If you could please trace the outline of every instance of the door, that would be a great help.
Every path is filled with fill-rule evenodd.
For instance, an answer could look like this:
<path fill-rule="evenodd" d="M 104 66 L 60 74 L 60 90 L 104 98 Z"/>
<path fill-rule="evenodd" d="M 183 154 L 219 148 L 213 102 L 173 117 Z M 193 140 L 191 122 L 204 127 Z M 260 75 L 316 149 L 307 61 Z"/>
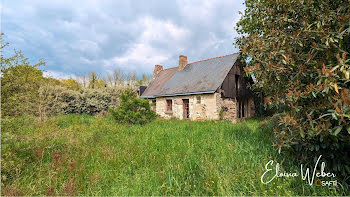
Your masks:
<path fill-rule="evenodd" d="M 245 118 L 247 113 L 246 110 L 247 112 L 247 108 L 248 104 L 246 100 L 244 99 L 237 99 L 237 117 L 240 118 Z"/>
<path fill-rule="evenodd" d="M 183 119 L 189 119 L 189 99 L 183 99 Z"/>

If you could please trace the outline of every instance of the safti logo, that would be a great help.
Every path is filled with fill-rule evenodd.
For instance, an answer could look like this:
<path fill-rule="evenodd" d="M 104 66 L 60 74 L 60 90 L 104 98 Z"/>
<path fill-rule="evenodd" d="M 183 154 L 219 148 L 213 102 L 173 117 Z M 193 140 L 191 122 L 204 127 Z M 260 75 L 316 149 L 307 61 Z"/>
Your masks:
<path fill-rule="evenodd" d="M 323 155 L 320 155 L 317 160 L 312 171 L 312 174 L 309 173 L 311 172 L 310 168 L 306 168 L 304 172 L 303 164 L 301 164 L 300 169 L 300 174 L 297 173 L 299 172 L 284 172 L 280 171 L 280 164 L 276 162 L 275 168 L 273 171 L 273 166 L 274 162 L 275 161 L 271 160 L 265 165 L 265 171 L 262 175 L 261 177 L 261 181 L 263 184 L 267 184 L 274 180 L 275 178 L 280 177 L 286 177 L 288 178 L 293 177 L 297 177 L 301 174 L 302 180 L 307 181 L 307 184 L 316 186 L 337 186 L 337 181 L 321 180 L 324 179 L 334 178 L 337 176 L 333 173 L 325 171 L 325 162 L 321 162 L 320 172 L 316 173 L 317 169 L 319 166 L 319 162 L 322 156 Z M 266 180 L 266 177 L 271 177 L 272 175 L 272 178 Z"/>
<path fill-rule="evenodd" d="M 321 179 L 317 179 L 314 184 L 316 186 L 337 186 L 337 182 L 336 180 L 332 181 L 322 181 Z"/>

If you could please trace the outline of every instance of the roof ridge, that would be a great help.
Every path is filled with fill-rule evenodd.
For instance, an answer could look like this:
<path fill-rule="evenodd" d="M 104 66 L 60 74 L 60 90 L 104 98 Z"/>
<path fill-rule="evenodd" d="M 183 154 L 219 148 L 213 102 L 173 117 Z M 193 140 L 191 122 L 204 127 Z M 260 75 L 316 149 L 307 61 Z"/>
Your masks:
<path fill-rule="evenodd" d="M 172 69 L 177 68 L 177 66 L 175 67 L 167 68 L 160 71 L 162 71 Z"/>
<path fill-rule="evenodd" d="M 214 59 L 223 57 L 239 53 L 240 52 L 234 52 L 236 53 L 232 53 L 224 55 L 213 57 L 205 59 L 199 60 L 193 62 L 187 63 L 187 65 L 190 64 L 204 61 Z M 178 66 L 174 66 L 176 67 L 167 68 L 160 71 L 162 71 L 170 69 L 178 68 Z"/>
<path fill-rule="evenodd" d="M 188 64 L 192 64 L 195 63 L 209 60 L 223 57 L 231 55 L 238 53 L 240 52 L 234 52 L 236 53 L 232 53 L 224 55 L 213 57 L 209 58 L 196 61 L 188 63 Z"/>

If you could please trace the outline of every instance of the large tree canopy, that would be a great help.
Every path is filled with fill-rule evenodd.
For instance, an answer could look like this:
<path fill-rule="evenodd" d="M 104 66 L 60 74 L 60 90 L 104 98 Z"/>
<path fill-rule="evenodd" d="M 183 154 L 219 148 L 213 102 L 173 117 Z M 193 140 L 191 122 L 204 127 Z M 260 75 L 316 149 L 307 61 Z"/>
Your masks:
<path fill-rule="evenodd" d="M 333 168 L 343 175 L 350 174 L 350 97 L 349 93 L 350 79 L 350 0 L 245 0 L 246 8 L 237 26 L 240 37 L 235 41 L 241 50 L 243 58 L 247 60 L 246 72 L 254 75 L 258 82 L 252 87 L 265 93 L 265 104 L 273 106 L 283 112 L 279 122 L 275 127 L 276 143 L 280 149 L 284 147 L 291 147 L 301 159 L 308 160 L 322 154 L 332 163 Z"/>

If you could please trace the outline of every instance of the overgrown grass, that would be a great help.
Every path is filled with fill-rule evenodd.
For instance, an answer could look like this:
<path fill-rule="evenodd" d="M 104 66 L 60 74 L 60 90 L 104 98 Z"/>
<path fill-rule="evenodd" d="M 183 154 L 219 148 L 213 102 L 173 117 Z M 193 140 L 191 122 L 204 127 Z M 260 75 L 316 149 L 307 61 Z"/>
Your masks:
<path fill-rule="evenodd" d="M 264 165 L 270 160 L 281 163 L 283 169 L 290 171 L 300 170 L 298 166 L 292 161 L 277 154 L 275 149 L 271 146 L 270 133 L 259 128 L 259 120 L 249 120 L 237 124 L 210 121 L 198 122 L 171 120 L 158 120 L 144 126 L 129 126 L 117 124 L 111 117 L 96 117 L 85 115 L 66 115 L 49 118 L 46 122 L 41 122 L 34 118 L 22 117 L 2 121 L 1 151 L 2 161 L 2 179 L 1 187 L 3 195 L 119 195 L 297 195 L 347 195 L 340 187 L 319 187 L 306 185 L 300 178 L 279 178 L 266 185 L 260 182 L 260 178 L 264 170 Z"/>

